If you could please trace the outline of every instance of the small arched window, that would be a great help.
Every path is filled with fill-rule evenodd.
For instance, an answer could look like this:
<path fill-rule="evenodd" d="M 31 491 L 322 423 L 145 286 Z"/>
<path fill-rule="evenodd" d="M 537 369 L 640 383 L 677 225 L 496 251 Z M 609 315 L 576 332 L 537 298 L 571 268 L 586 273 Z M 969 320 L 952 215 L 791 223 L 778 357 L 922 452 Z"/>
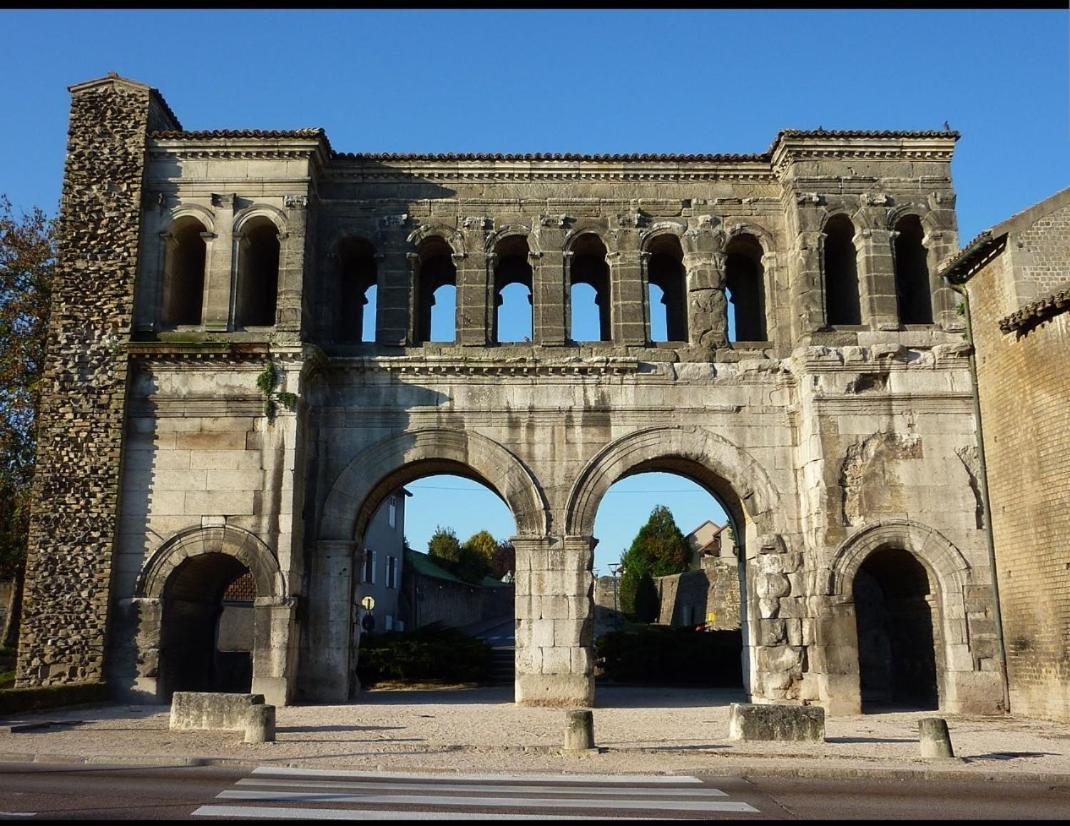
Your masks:
<path fill-rule="evenodd" d="M 280 243 L 278 230 L 274 222 L 265 217 L 257 217 L 250 220 L 242 232 L 239 244 L 235 326 L 239 329 L 250 327 L 265 327 L 275 325 L 278 284 Z"/>
<path fill-rule="evenodd" d="M 650 309 L 650 325 L 649 338 L 650 342 L 665 341 L 682 342 L 688 339 L 686 298 L 687 294 L 686 273 L 683 263 L 683 252 L 678 238 L 670 233 L 654 237 L 646 249 L 649 254 L 647 266 L 648 288 L 648 305 Z"/>
<path fill-rule="evenodd" d="M 416 319 L 414 329 L 415 343 L 456 340 L 456 268 L 452 258 L 452 249 L 444 239 L 434 236 L 423 240 L 418 249 L 415 294 Z"/>
<path fill-rule="evenodd" d="M 338 302 L 336 306 L 337 318 L 336 340 L 340 342 L 371 342 L 375 340 L 375 325 L 377 282 L 377 264 L 374 247 L 365 239 L 347 238 L 341 241 L 338 248 L 339 268 L 339 287 Z"/>
<path fill-rule="evenodd" d="M 767 341 L 765 317 L 763 250 L 757 238 L 749 234 L 742 234 L 732 239 L 726 249 L 726 272 L 727 324 L 729 341 Z"/>
<path fill-rule="evenodd" d="M 846 215 L 839 214 L 830 218 L 825 227 L 824 256 L 826 321 L 828 325 L 861 325 L 861 313 L 856 251 L 853 241 L 855 230 L 853 223 Z"/>
<path fill-rule="evenodd" d="M 570 305 L 570 320 L 569 338 L 573 341 L 600 341 L 607 342 L 612 341 L 609 267 L 606 261 L 607 250 L 601 239 L 593 233 L 584 233 L 576 239 L 571 248 L 569 299 Z"/>
<path fill-rule="evenodd" d="M 895 277 L 900 324 L 933 324 L 933 312 L 927 260 L 927 251 L 923 243 L 924 233 L 920 220 L 917 215 L 906 215 L 895 224 L 896 235 L 894 245 Z"/>
<path fill-rule="evenodd" d="M 497 257 L 494 270 L 495 283 L 494 288 L 495 302 L 492 340 L 498 343 L 509 342 L 532 341 L 532 269 L 528 259 L 529 249 L 526 238 L 518 235 L 511 235 L 499 241 L 495 248 Z"/>
<path fill-rule="evenodd" d="M 202 310 L 205 277 L 206 245 L 204 238 L 205 228 L 198 219 L 186 216 L 176 220 L 166 238 L 166 248 L 160 316 L 161 329 L 172 329 L 181 325 L 200 325 L 202 321 Z"/>

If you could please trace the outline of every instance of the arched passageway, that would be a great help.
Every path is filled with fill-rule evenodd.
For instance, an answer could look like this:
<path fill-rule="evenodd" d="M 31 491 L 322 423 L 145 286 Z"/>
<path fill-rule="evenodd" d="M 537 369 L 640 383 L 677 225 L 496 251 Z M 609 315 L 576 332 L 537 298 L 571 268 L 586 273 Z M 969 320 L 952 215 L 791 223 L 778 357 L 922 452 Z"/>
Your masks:
<path fill-rule="evenodd" d="M 173 691 L 204 691 L 247 692 L 251 690 L 255 622 L 252 602 L 255 597 L 255 582 L 248 568 L 232 556 L 222 553 L 208 553 L 188 558 L 177 566 L 168 579 L 163 592 L 160 646 L 159 691 L 162 699 L 169 700 Z"/>
<path fill-rule="evenodd" d="M 897 548 L 882 548 L 868 555 L 857 571 L 852 586 L 858 637 L 859 675 L 862 710 L 866 712 L 890 708 L 935 709 L 939 707 L 936 617 L 937 595 L 925 566 L 911 553 Z"/>

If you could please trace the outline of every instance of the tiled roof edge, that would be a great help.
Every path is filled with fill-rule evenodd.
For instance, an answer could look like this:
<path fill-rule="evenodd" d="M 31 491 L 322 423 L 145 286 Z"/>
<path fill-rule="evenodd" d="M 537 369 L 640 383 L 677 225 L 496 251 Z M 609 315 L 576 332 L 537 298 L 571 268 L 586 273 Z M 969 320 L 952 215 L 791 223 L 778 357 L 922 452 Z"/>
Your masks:
<path fill-rule="evenodd" d="M 1066 287 L 1042 299 L 1026 305 L 1016 312 L 999 321 L 999 326 L 1003 333 L 1017 332 L 1021 333 L 1060 313 L 1070 310 L 1070 287 Z"/>
<path fill-rule="evenodd" d="M 953 282 L 961 282 L 967 280 L 965 273 L 973 264 L 984 256 L 997 245 L 1004 235 L 994 236 L 991 230 L 987 229 L 981 232 L 965 245 L 960 251 L 944 261 L 939 267 L 939 275 Z"/>

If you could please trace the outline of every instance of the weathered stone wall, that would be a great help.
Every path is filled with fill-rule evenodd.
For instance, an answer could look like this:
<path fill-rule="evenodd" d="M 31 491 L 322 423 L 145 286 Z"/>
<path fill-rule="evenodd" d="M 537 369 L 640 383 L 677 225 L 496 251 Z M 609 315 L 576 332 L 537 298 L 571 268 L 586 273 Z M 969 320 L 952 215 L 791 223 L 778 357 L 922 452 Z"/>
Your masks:
<path fill-rule="evenodd" d="M 679 574 L 654 578 L 660 601 L 659 624 L 682 626 L 706 625 L 714 629 L 732 630 L 740 628 L 740 592 L 738 567 L 734 559 L 703 558 L 701 570 L 690 571 Z"/>
<path fill-rule="evenodd" d="M 1070 326 L 1069 301 L 1064 298 L 1061 310 L 1053 305 L 1040 322 L 1005 332 L 999 323 L 1031 301 L 1042 300 L 1070 283 L 1070 204 L 1045 213 L 1010 232 L 1001 251 L 966 281 L 976 355 L 985 455 L 1012 714 L 1070 720 L 1070 574 L 1065 547 L 1070 531 Z"/>
<path fill-rule="evenodd" d="M 112 636 L 112 679 L 133 696 L 156 693 L 170 594 L 193 600 L 191 572 L 220 577 L 240 562 L 257 579 L 253 689 L 283 703 L 297 692 L 309 699 L 343 701 L 352 694 L 359 634 L 353 600 L 369 521 L 387 494 L 429 473 L 459 472 L 487 483 L 507 501 L 516 521 L 516 700 L 532 704 L 572 705 L 593 703 L 593 534 L 598 505 L 609 486 L 627 473 L 656 470 L 686 474 L 721 498 L 732 517 L 744 562 L 740 609 L 748 688 L 755 701 L 821 702 L 831 709 L 858 710 L 858 656 L 851 583 L 860 563 L 874 550 L 894 546 L 917 555 L 935 577 L 942 701 L 947 710 L 993 709 L 985 587 L 991 581 L 977 509 L 970 375 L 954 301 L 929 267 L 935 324 L 901 325 L 896 304 L 893 235 L 899 217 L 918 215 L 931 262 L 955 248 L 955 225 L 949 167 L 954 136 L 947 133 L 781 133 L 768 153 L 745 156 L 348 156 L 332 152 L 321 131 L 183 133 L 141 121 L 149 162 L 140 239 L 136 314 L 131 318 L 133 247 L 126 251 L 125 310 L 115 334 L 135 330 L 137 366 L 127 409 L 121 536 L 112 596 L 123 609 Z M 201 324 L 174 331 L 160 329 L 158 309 L 169 227 L 192 216 L 202 223 L 206 257 Z M 276 323 L 262 329 L 237 329 L 234 301 L 245 227 L 253 220 L 272 220 L 281 238 Z M 573 243 L 588 232 L 606 245 L 612 342 L 572 343 L 568 317 Z M 420 345 L 415 332 L 422 240 L 446 243 L 457 272 L 457 343 Z M 372 245 L 378 282 L 376 343 L 342 343 L 335 334 L 343 285 L 338 243 L 353 236 Z M 841 212 L 855 224 L 863 323 L 831 328 L 825 320 L 823 226 Z M 533 301 L 532 343 L 494 343 L 495 256 L 518 238 L 528 245 Z M 687 339 L 651 344 L 648 288 L 656 247 L 667 238 L 683 252 Z M 758 312 L 768 341 L 728 342 L 725 287 L 734 249 L 744 242 L 759 254 Z M 67 678 L 87 675 L 84 639 L 76 631 L 77 652 L 41 638 L 45 623 L 29 625 L 26 662 L 47 678 L 43 657 Z M 80 587 L 91 556 L 94 643 L 101 648 L 112 549 L 111 532 L 82 547 Z M 268 353 L 281 364 L 281 390 L 297 394 L 296 408 L 266 422 L 255 379 Z M 112 527 L 123 411 L 121 396 L 110 394 L 107 449 Z M 102 184 L 79 176 L 73 160 L 66 185 L 84 199 Z M 73 587 L 63 576 L 34 585 L 59 597 Z M 76 389 L 50 410 L 79 411 Z M 40 503 L 82 503 L 41 488 Z M 80 627 L 52 614 L 50 628 Z M 110 248 L 85 239 L 89 256 Z"/>
<path fill-rule="evenodd" d="M 149 87 L 110 78 L 73 87 L 63 190 L 58 230 L 58 259 L 39 414 L 38 443 L 16 685 L 27 686 L 102 679 L 117 512 L 127 367 L 124 344 L 128 337 L 142 214 L 142 199 L 147 133 L 150 128 L 179 128 Z"/>

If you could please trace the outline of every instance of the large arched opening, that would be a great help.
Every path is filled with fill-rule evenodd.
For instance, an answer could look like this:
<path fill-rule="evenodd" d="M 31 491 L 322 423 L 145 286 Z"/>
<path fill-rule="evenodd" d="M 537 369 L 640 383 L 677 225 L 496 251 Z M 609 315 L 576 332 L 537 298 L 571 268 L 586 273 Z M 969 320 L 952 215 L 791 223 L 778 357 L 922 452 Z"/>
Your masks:
<path fill-rule="evenodd" d="M 939 705 L 938 671 L 937 667 L 939 602 L 936 584 L 923 564 L 910 552 L 894 547 L 884 547 L 869 554 L 858 569 L 852 586 L 858 642 L 860 698 L 863 712 L 908 708 L 913 709 L 937 709 Z"/>

